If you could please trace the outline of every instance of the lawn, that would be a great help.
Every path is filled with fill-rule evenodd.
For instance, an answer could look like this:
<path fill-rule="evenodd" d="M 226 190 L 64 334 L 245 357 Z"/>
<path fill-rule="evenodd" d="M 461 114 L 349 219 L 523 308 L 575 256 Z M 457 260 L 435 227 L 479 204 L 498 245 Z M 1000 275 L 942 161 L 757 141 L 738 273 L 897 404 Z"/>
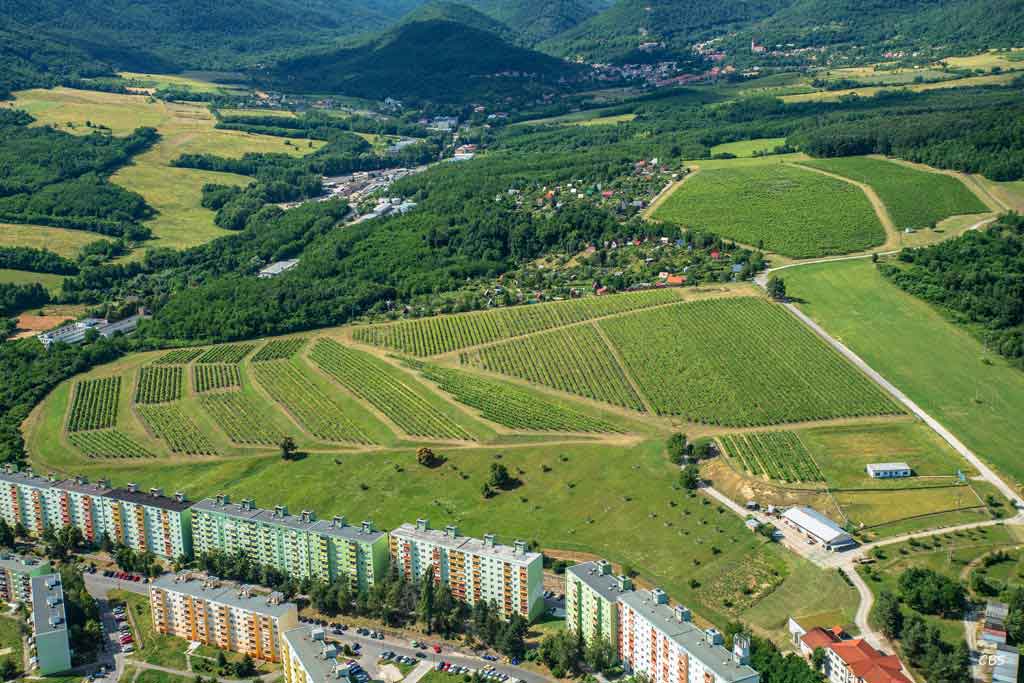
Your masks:
<path fill-rule="evenodd" d="M 802 162 L 805 166 L 821 169 L 871 186 L 885 205 L 897 228 L 901 230 L 929 227 L 953 215 L 986 213 L 989 209 L 964 183 L 953 177 L 940 173 L 932 173 L 882 159 L 865 157 L 845 157 Z"/>
<path fill-rule="evenodd" d="M 739 157 L 753 157 L 757 152 L 766 153 L 770 153 L 777 147 L 784 145 L 786 140 L 785 138 L 757 138 L 759 139 L 744 140 L 717 145 L 711 148 L 711 154 L 715 155 L 727 153 Z"/>
<path fill-rule="evenodd" d="M 681 184 L 653 215 L 655 219 L 709 231 L 743 243 L 795 258 L 803 258 L 860 251 L 885 243 L 885 232 L 867 197 L 858 187 L 840 180 L 788 165 L 768 164 L 730 167 L 724 164 L 717 168 L 704 168 Z"/>
<path fill-rule="evenodd" d="M 135 679 L 135 683 L 193 683 L 196 678 L 178 675 L 166 672 L 149 669 L 146 669 L 139 672 L 138 677 Z"/>
<path fill-rule="evenodd" d="M 0 653 L 0 660 L 9 659 L 13 661 L 17 666 L 19 670 L 22 668 L 23 656 L 23 641 L 21 629 L 21 622 L 16 619 L 5 617 L 0 617 Z"/>
<path fill-rule="evenodd" d="M 161 133 L 159 143 L 112 176 L 112 181 L 142 195 L 159 214 L 145 224 L 153 230 L 155 239 L 147 243 L 147 247 L 169 247 L 181 249 L 200 244 L 229 233 L 213 225 L 213 212 L 200 206 L 202 186 L 207 183 L 247 185 L 252 179 L 238 175 L 170 167 L 170 162 L 186 153 L 208 153 L 237 158 L 248 152 L 275 152 L 295 155 L 310 153 L 324 144 L 318 141 L 303 141 L 297 146 L 277 137 L 214 129 L 215 120 L 204 104 L 160 101 L 141 95 L 125 95 L 60 88 L 49 90 L 31 90 L 18 93 L 13 106 L 24 109 L 36 118 L 36 125 L 49 124 L 72 133 L 85 130 L 84 123 L 88 121 L 110 127 L 115 135 L 126 135 L 139 126 L 152 126 Z"/>
<path fill-rule="evenodd" d="M 789 294 L 799 298 L 802 309 L 952 432 L 990 465 L 1019 482 L 1024 481 L 1024 464 L 1019 450 L 1020 416 L 1024 414 L 1024 374 L 988 350 L 967 331 L 949 322 L 928 304 L 905 293 L 883 279 L 867 259 L 798 267 L 783 271 Z"/>
<path fill-rule="evenodd" d="M 114 590 L 109 593 L 109 598 L 112 604 L 122 603 L 126 605 L 132 616 L 136 641 L 136 649 L 133 658 L 152 664 L 182 670 L 186 669 L 186 658 L 184 653 L 188 646 L 187 640 L 158 633 L 154 630 L 149 599 L 144 596 L 124 590 Z"/>
<path fill-rule="evenodd" d="M 29 247 L 39 249 L 45 249 L 67 258 L 74 259 L 82 247 L 92 242 L 104 239 L 101 235 L 86 231 L 34 225 L 0 223 L 0 247 Z"/>
<path fill-rule="evenodd" d="M 964 508 L 976 508 L 984 503 L 968 485 L 953 485 L 944 487 L 881 491 L 835 491 L 833 496 L 848 520 L 858 528 L 865 527 L 870 528 L 883 527 L 895 522 L 903 522 L 911 518 L 955 511 L 964 516 L 964 522 L 983 521 L 991 518 L 986 510 L 967 512 Z M 923 520 L 927 527 L 936 526 Z M 877 529 L 878 533 L 884 534 L 887 530 Z M 901 530 L 907 529 L 907 524 L 902 524 Z"/>

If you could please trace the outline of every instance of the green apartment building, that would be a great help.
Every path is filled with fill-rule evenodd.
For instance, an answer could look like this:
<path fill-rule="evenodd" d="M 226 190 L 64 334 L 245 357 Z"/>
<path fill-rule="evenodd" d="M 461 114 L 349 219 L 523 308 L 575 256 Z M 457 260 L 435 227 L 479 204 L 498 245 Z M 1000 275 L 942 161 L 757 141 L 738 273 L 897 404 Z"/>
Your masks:
<path fill-rule="evenodd" d="M 31 578 L 54 573 L 48 561 L 42 561 L 37 558 L 14 555 L 3 553 L 0 557 L 0 600 L 10 603 L 28 604 L 31 600 Z"/>
<path fill-rule="evenodd" d="M 615 647 L 619 644 L 619 596 L 633 589 L 631 580 L 624 576 L 613 576 L 610 563 L 605 560 L 597 560 L 568 567 L 565 574 L 566 585 L 565 594 L 566 628 L 571 632 L 580 635 L 585 643 L 589 644 L 597 637 Z"/>
<path fill-rule="evenodd" d="M 329 521 L 317 519 L 312 511 L 303 511 L 298 515 L 291 515 L 285 506 L 278 506 L 271 510 L 259 509 L 251 498 L 233 504 L 225 494 L 197 502 L 192 508 L 192 528 L 194 549 L 197 556 L 217 551 L 232 554 L 243 553 L 259 564 L 273 567 L 292 577 L 299 579 L 311 578 L 330 583 L 347 576 L 354 588 L 367 589 L 386 571 L 388 562 L 388 543 L 386 534 L 373 528 L 372 522 L 364 521 L 358 526 L 349 525 L 344 517 L 338 516 Z"/>
<path fill-rule="evenodd" d="M 32 652 L 33 662 L 40 675 L 49 675 L 66 671 L 71 668 L 71 650 L 61 580 L 58 573 L 32 577 L 30 581 L 31 592 Z"/>

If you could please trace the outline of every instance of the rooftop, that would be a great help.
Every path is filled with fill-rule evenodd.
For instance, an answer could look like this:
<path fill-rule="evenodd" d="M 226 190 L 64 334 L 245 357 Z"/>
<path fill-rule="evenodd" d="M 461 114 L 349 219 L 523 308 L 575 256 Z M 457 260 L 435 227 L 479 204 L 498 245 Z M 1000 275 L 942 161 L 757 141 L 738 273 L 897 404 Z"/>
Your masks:
<path fill-rule="evenodd" d="M 853 673 L 867 683 L 911 683 L 909 679 L 902 673 L 902 666 L 898 657 L 894 655 L 884 655 L 861 638 L 835 643 L 829 647 L 839 656 Z"/>
<path fill-rule="evenodd" d="M 704 668 L 712 672 L 719 678 L 727 683 L 758 680 L 759 673 L 748 665 L 737 663 L 732 654 L 721 645 L 709 643 L 709 635 L 690 621 L 680 619 L 679 612 L 666 604 L 657 602 L 652 598 L 650 591 L 634 591 L 621 594 L 618 599 L 643 617 L 666 637 L 677 643 L 693 658 L 701 662 Z"/>
<path fill-rule="evenodd" d="M 111 490 L 107 485 L 105 481 L 90 482 L 83 478 L 76 478 L 59 481 L 53 484 L 53 487 L 58 489 L 85 494 L 98 495 L 105 495 L 109 494 Z"/>
<path fill-rule="evenodd" d="M 337 661 L 337 650 L 331 650 L 329 645 L 322 639 L 315 639 L 313 634 L 319 630 L 306 625 L 284 632 L 284 638 L 288 646 L 314 683 L 320 683 L 339 679 L 345 677 L 340 672 L 347 669 L 342 662 Z"/>
<path fill-rule="evenodd" d="M 591 561 L 569 567 L 566 571 L 576 577 L 605 600 L 615 603 L 622 593 L 632 590 L 632 583 L 628 578 L 615 576 L 611 573 L 610 568 L 598 561 Z"/>
<path fill-rule="evenodd" d="M 41 488 L 48 488 L 54 483 L 46 477 L 35 475 L 30 469 L 23 472 L 18 470 L 16 466 L 10 465 L 0 468 L 0 481 L 4 481 L 16 484 L 25 484 Z"/>
<path fill-rule="evenodd" d="M 223 514 L 230 517 L 314 533 L 324 536 L 362 542 L 374 542 L 385 535 L 383 531 L 375 530 L 371 521 L 364 521 L 357 525 L 350 525 L 342 515 L 329 520 L 318 520 L 312 512 L 304 511 L 298 515 L 291 515 L 284 506 L 272 510 L 259 508 L 251 501 L 242 501 L 238 503 L 232 503 L 225 497 L 202 499 L 192 507 L 194 511 L 205 511 Z"/>
<path fill-rule="evenodd" d="M 32 618 L 34 626 L 34 632 L 37 636 L 67 629 L 62 587 L 59 574 L 47 574 L 31 578 L 32 610 Z"/>
<path fill-rule="evenodd" d="M 155 507 L 176 512 L 181 512 L 190 508 L 192 504 L 185 499 L 183 495 L 177 494 L 173 497 L 164 496 L 159 490 L 141 491 L 129 484 L 129 487 L 112 489 L 107 492 L 106 496 L 113 499 L 145 506 Z"/>
<path fill-rule="evenodd" d="M 866 465 L 869 469 L 882 471 L 897 470 L 910 470 L 911 468 L 906 462 L 890 462 L 888 463 L 873 463 Z"/>
<path fill-rule="evenodd" d="M 419 520 L 416 525 L 406 523 L 391 532 L 392 537 L 396 537 L 425 542 L 458 551 L 483 556 L 489 556 L 504 561 L 527 565 L 535 561 L 542 561 L 542 554 L 525 550 L 525 543 L 517 540 L 515 546 L 498 544 L 492 535 L 486 535 L 484 540 L 460 535 L 456 527 L 448 527 L 444 530 L 431 529 L 425 520 Z M 523 549 L 518 551 L 517 546 Z"/>
<path fill-rule="evenodd" d="M 47 562 L 34 557 L 15 555 L 5 553 L 0 555 L 0 569 L 22 574 L 41 573 L 52 573 L 51 565 Z"/>
<path fill-rule="evenodd" d="M 840 526 L 825 516 L 809 507 L 794 507 L 787 510 L 782 516 L 828 543 L 849 541 L 850 537 Z"/>
<path fill-rule="evenodd" d="M 186 595 L 277 618 L 297 610 L 295 603 L 275 601 L 271 599 L 273 595 L 249 593 L 247 587 L 228 582 L 221 582 L 215 579 L 202 579 L 186 573 L 176 575 L 166 574 L 154 580 L 151 584 L 151 590 L 155 588 Z"/>

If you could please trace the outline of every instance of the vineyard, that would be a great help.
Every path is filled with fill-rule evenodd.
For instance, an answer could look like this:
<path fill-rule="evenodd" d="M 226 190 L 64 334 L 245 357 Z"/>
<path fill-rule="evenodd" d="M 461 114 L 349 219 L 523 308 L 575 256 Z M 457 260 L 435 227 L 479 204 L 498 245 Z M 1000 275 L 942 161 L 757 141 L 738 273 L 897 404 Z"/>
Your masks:
<path fill-rule="evenodd" d="M 688 303 L 602 321 L 600 325 L 619 350 L 633 379 L 659 415 L 678 415 L 695 422 L 741 427 L 825 419 L 899 413 L 899 408 L 869 380 L 780 307 L 758 298 L 739 297 Z"/>
<path fill-rule="evenodd" d="M 233 364 L 202 364 L 193 366 L 193 372 L 194 388 L 196 392 L 201 393 L 219 389 L 231 388 L 240 386 L 240 375 L 238 366 Z"/>
<path fill-rule="evenodd" d="M 284 435 L 267 423 L 255 402 L 240 392 L 222 392 L 199 397 L 199 403 L 233 442 L 248 445 L 265 445 L 270 446 L 280 443 Z"/>
<path fill-rule="evenodd" d="M 824 477 L 796 433 L 790 431 L 764 432 L 720 437 L 728 456 L 738 459 L 746 471 L 754 475 L 763 475 L 770 479 L 787 482 L 811 482 L 824 481 Z"/>
<path fill-rule="evenodd" d="M 151 453 L 119 431 L 111 429 L 97 431 L 69 433 L 68 439 L 71 444 L 89 458 L 131 458 L 152 457 Z"/>
<path fill-rule="evenodd" d="M 459 402 L 479 411 L 483 418 L 513 429 L 558 432 L 583 432 L 606 433 L 619 431 L 613 426 L 603 421 L 539 398 L 532 392 L 511 384 L 482 378 L 469 373 L 412 360 L 407 360 L 406 364 L 450 394 Z"/>
<path fill-rule="evenodd" d="M 217 455 L 216 449 L 194 422 L 175 405 L 138 405 L 136 408 L 140 417 L 150 430 L 156 437 L 165 441 L 172 452 L 190 455 Z"/>
<path fill-rule="evenodd" d="M 861 251 L 885 242 L 885 233 L 868 199 L 861 189 L 844 181 L 807 170 L 779 164 L 762 165 L 702 170 L 686 181 L 655 213 L 655 218 L 672 223 L 710 231 L 749 245 L 763 244 L 764 249 L 795 258 L 804 258 Z"/>
<path fill-rule="evenodd" d="M 559 329 L 508 341 L 461 354 L 460 361 L 463 365 L 476 366 L 486 370 L 523 379 L 538 384 L 599 401 L 640 411 L 644 410 L 643 404 L 624 374 L 613 354 L 592 323 Z"/>
<path fill-rule="evenodd" d="M 987 212 L 988 208 L 960 181 L 947 175 L 923 171 L 885 160 L 862 157 L 847 157 L 800 162 L 805 165 L 834 173 L 871 186 L 885 205 L 897 229 L 914 229 L 926 227 L 953 215 Z"/>
<path fill-rule="evenodd" d="M 232 344 L 216 346 L 211 348 L 197 358 L 196 362 L 201 363 L 220 363 L 235 364 L 239 363 L 255 348 L 256 344 Z"/>
<path fill-rule="evenodd" d="M 353 333 L 354 340 L 421 356 L 437 355 L 469 347 L 593 319 L 599 317 L 679 301 L 675 291 L 663 289 L 643 292 L 636 292 L 490 310 L 485 312 L 443 316 L 356 328 Z"/>
<path fill-rule="evenodd" d="M 290 359 L 300 351 L 307 341 L 305 338 L 291 338 L 280 340 L 273 340 L 264 345 L 251 359 L 252 362 L 261 362 Z"/>
<path fill-rule="evenodd" d="M 408 384 L 392 374 L 388 364 L 366 353 L 348 348 L 332 340 L 321 339 L 317 342 L 310 355 L 310 359 L 356 395 L 370 403 L 383 413 L 408 435 L 448 439 L 475 440 L 472 436 L 450 418 L 438 410 Z"/>
<path fill-rule="evenodd" d="M 76 432 L 114 427 L 117 420 L 118 405 L 121 383 L 119 375 L 100 379 L 79 381 L 76 385 L 67 423 L 67 431 Z"/>
<path fill-rule="evenodd" d="M 179 349 L 168 352 L 156 360 L 153 364 L 160 365 L 182 365 L 190 363 L 204 353 L 204 349 Z"/>
<path fill-rule="evenodd" d="M 285 407 L 304 429 L 318 438 L 328 441 L 367 444 L 371 442 L 359 427 L 344 413 L 343 409 L 313 383 L 290 361 L 274 361 L 254 365 L 253 369 L 258 380 L 272 398 Z"/>
<path fill-rule="evenodd" d="M 183 367 L 165 365 L 163 366 L 145 366 L 140 369 L 135 395 L 134 402 L 140 404 L 152 404 L 169 402 L 179 400 L 182 396 L 182 385 L 184 377 Z"/>

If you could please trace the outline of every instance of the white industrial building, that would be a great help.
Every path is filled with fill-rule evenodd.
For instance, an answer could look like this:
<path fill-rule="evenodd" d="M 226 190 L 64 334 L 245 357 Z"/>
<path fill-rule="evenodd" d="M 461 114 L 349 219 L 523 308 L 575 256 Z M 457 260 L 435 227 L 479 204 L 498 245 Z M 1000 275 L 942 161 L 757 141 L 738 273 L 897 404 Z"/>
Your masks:
<path fill-rule="evenodd" d="M 906 462 L 893 462 L 889 463 L 873 463 L 866 466 L 867 473 L 873 478 L 898 478 L 909 477 L 913 475 L 911 467 Z"/>
<path fill-rule="evenodd" d="M 823 544 L 829 550 L 841 550 L 852 547 L 855 543 L 851 536 L 847 533 L 837 524 L 825 516 L 809 507 L 794 507 L 785 511 L 782 516 L 785 523 L 803 533 L 812 539 Z"/>

